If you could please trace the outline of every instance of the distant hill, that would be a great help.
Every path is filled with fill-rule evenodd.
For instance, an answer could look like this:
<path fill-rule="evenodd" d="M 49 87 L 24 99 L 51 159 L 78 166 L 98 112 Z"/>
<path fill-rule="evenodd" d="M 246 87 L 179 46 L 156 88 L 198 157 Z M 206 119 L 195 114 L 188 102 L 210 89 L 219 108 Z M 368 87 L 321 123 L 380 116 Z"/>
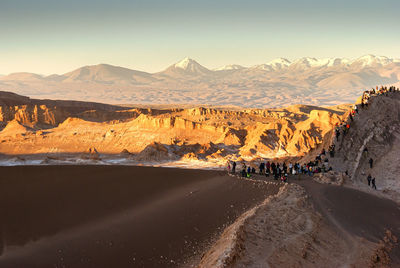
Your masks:
<path fill-rule="evenodd" d="M 77 82 L 75 81 L 84 82 L 110 82 L 114 83 L 123 82 L 129 82 L 133 83 L 138 82 L 144 82 L 142 81 L 150 82 L 154 81 L 149 73 L 137 71 L 121 67 L 104 64 L 100 64 L 98 65 L 90 66 L 86 66 L 65 74 L 62 76 L 66 78 L 61 81 L 66 82 Z"/>

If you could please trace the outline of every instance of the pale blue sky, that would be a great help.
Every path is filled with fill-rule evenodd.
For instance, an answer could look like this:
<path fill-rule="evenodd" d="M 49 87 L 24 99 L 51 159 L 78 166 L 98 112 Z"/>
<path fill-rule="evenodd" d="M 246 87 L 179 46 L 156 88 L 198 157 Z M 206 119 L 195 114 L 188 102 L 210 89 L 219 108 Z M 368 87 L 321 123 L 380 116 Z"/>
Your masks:
<path fill-rule="evenodd" d="M 278 57 L 285 57 L 292 60 L 303 56 L 320 57 L 341 57 L 354 58 L 367 54 L 374 54 L 400 58 L 400 14 L 400 0 L 340 0 L 332 1 L 318 0 L 282 0 L 278 1 L 262 0 L 204 0 L 200 1 L 182 0 L 71 0 L 67 1 L 47 0 L 0 0 L 0 75 L 18 71 L 25 71 L 46 74 L 67 72 L 84 65 L 107 63 L 150 72 L 157 72 L 187 56 L 195 59 L 205 66 L 211 68 L 233 63 L 247 66 L 264 63 Z"/>

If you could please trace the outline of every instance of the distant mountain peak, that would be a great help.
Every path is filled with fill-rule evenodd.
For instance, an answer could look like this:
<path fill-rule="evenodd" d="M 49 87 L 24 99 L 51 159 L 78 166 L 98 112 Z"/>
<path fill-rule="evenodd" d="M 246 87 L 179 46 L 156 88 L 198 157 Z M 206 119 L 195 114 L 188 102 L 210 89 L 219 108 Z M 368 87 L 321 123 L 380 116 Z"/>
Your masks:
<path fill-rule="evenodd" d="M 272 69 L 276 70 L 280 70 L 286 68 L 291 65 L 291 61 L 287 60 L 289 59 L 284 58 L 280 57 L 282 58 L 278 58 L 271 61 L 266 65 L 268 65 L 272 67 Z"/>
<path fill-rule="evenodd" d="M 202 74 L 207 74 L 211 72 L 210 70 L 205 67 L 201 65 L 196 61 L 188 57 L 185 58 L 169 67 L 165 72 L 169 73 L 171 75 L 172 73 L 187 74 L 191 75 Z"/>
<path fill-rule="evenodd" d="M 281 64 L 290 65 L 291 63 L 292 62 L 288 60 L 288 59 L 280 57 L 281 58 L 277 58 L 267 63 L 270 65 L 277 64 Z"/>
<path fill-rule="evenodd" d="M 351 64 L 358 65 L 361 67 L 364 67 L 376 65 L 382 66 L 387 65 L 395 61 L 385 56 L 377 56 L 372 54 L 368 54 L 363 56 L 362 56 L 351 62 L 353 63 Z"/>
<path fill-rule="evenodd" d="M 185 70 L 189 69 L 192 65 L 201 65 L 194 60 L 188 57 L 185 57 L 185 58 L 174 65 L 177 69 L 178 68 Z"/>
<path fill-rule="evenodd" d="M 43 76 L 37 74 L 26 72 L 18 72 L 16 73 L 12 73 L 6 76 L 2 76 L 1 79 L 2 80 L 7 80 L 24 81 L 33 81 L 37 80 L 38 81 L 43 79 Z"/>
<path fill-rule="evenodd" d="M 226 65 L 222 67 L 215 69 L 216 71 L 229 70 L 239 70 L 247 68 L 237 64 L 228 64 L 230 65 Z"/>
<path fill-rule="evenodd" d="M 150 78 L 150 74 L 118 66 L 107 64 L 98 64 L 96 65 L 88 65 L 77 69 L 71 72 L 65 74 L 64 73 L 62 77 L 65 82 L 79 81 L 90 82 L 109 82 L 107 83 L 118 81 L 133 82 L 137 80 L 137 79 L 141 80 L 145 79 Z"/>

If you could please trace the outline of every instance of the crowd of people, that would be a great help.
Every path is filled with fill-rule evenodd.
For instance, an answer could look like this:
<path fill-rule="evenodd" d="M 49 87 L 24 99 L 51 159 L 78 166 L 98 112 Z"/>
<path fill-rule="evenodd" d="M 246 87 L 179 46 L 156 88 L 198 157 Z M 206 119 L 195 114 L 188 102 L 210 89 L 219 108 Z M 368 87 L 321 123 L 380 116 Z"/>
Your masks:
<path fill-rule="evenodd" d="M 244 178 L 250 178 L 256 174 L 262 175 L 267 177 L 271 176 L 274 180 L 280 180 L 287 183 L 288 175 L 309 174 L 307 175 L 311 176 L 315 173 L 326 172 L 333 169 L 328 165 L 328 161 L 325 150 L 323 150 L 320 155 L 317 156 L 315 161 L 311 161 L 307 163 L 302 164 L 298 163 L 293 163 L 289 162 L 288 164 L 285 162 L 282 163 L 269 161 L 263 162 L 259 162 L 258 167 L 256 167 L 256 163 L 254 162 L 246 164 L 245 162 L 241 162 L 242 168 L 240 172 L 240 176 Z M 234 161 L 228 161 L 228 172 L 232 174 L 236 174 L 236 169 L 237 163 Z"/>
<path fill-rule="evenodd" d="M 362 96 L 361 103 L 361 108 L 368 108 L 368 105 L 371 97 L 375 95 L 375 96 L 379 95 L 383 95 L 388 96 L 389 91 L 390 92 L 394 92 L 399 91 L 399 88 L 397 88 L 393 86 L 388 87 L 386 86 L 381 86 L 380 89 L 377 85 L 376 88 L 371 88 L 373 89 L 364 91 Z"/>
<path fill-rule="evenodd" d="M 242 167 L 240 174 L 241 177 L 250 178 L 257 173 L 267 177 L 271 176 L 276 180 L 287 182 L 289 175 L 307 174 L 311 176 L 315 173 L 326 172 L 332 170 L 332 168 L 329 164 L 329 159 L 326 151 L 323 148 L 322 151 L 316 156 L 314 161 L 310 161 L 302 164 L 298 163 L 284 162 L 283 163 L 267 161 L 258 162 L 258 164 L 253 162 L 246 165 L 245 161 L 241 163 Z M 394 86 L 388 87 L 376 87 L 371 90 L 367 90 L 363 92 L 360 104 L 354 106 L 349 112 L 346 118 L 340 124 L 336 123 L 335 130 L 336 143 L 340 141 L 340 137 L 344 138 L 348 133 L 354 120 L 360 114 L 359 107 L 363 110 L 368 108 L 371 102 L 371 97 L 381 95 L 388 96 L 388 92 L 400 92 L 399 88 L 395 88 Z M 237 163 L 234 161 L 228 161 L 228 172 L 236 175 L 236 169 Z M 374 189 L 376 189 L 376 177 L 372 178 L 370 173 L 367 178 L 368 186 L 370 186 Z M 332 143 L 328 149 L 329 158 L 334 158 L 336 147 L 335 143 Z M 368 161 L 370 169 L 373 169 L 374 160 L 370 157 Z M 364 153 L 368 154 L 368 149 L 364 148 Z"/>
<path fill-rule="evenodd" d="M 368 91 L 364 91 L 362 96 L 361 103 L 361 108 L 364 109 L 368 109 L 368 105 L 369 105 L 371 101 L 371 97 L 380 95 L 389 96 L 389 93 L 394 92 L 400 92 L 399 88 L 397 88 L 393 86 L 387 87 L 382 86 L 380 87 L 376 86 L 376 88 L 372 88 L 374 89 Z M 374 166 L 374 162 L 373 158 L 368 156 L 369 152 L 367 147 L 365 147 L 363 151 L 363 153 L 368 161 L 369 166 L 370 170 L 372 170 Z M 368 186 L 369 186 L 376 190 L 377 189 L 376 184 L 376 178 L 371 176 L 370 172 L 367 177 L 367 182 Z"/>

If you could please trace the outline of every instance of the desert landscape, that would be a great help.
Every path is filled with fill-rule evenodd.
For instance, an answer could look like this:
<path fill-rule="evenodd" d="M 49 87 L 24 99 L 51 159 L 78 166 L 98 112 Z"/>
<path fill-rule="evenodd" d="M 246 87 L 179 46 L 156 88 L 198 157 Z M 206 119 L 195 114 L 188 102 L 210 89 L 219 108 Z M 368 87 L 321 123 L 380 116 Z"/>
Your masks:
<path fill-rule="evenodd" d="M 400 37 L 398 33 L 400 1 L 322 0 L 245 0 L 118 0 L 114 1 L 98 0 L 0 0 L 0 260 L 1 268 L 400 268 Z"/>
<path fill-rule="evenodd" d="M 3 157 L 2 161 L 23 161 L 25 155 L 31 158 L 36 155 L 44 161 L 61 161 L 69 155 L 77 155 L 81 158 L 97 161 L 112 159 L 128 162 L 151 163 L 161 163 L 180 162 L 189 166 L 195 164 L 218 167 L 225 166 L 227 160 L 250 160 L 260 158 L 287 157 L 303 155 L 310 150 L 317 148 L 334 126 L 342 121 L 349 104 L 323 108 L 311 106 L 297 105 L 279 109 L 236 109 L 195 107 L 197 108 L 170 108 L 160 109 L 130 108 L 93 103 L 41 100 L 31 99 L 3 91 L 1 100 L 0 116 L 3 128 L 0 134 L 0 153 L 17 156 L 11 159 Z"/>
<path fill-rule="evenodd" d="M 53 265 L 64 267 L 131 267 L 262 267 L 267 264 L 273 267 L 338 267 L 395 267 L 400 264 L 398 238 L 400 234 L 399 183 L 397 176 L 399 168 L 397 158 L 400 124 L 400 92 L 392 87 L 385 93 L 373 94 L 368 100 L 368 108 L 361 106 L 361 96 L 355 105 L 348 104 L 328 107 L 297 105 L 275 109 L 246 109 L 207 107 L 181 108 L 137 108 L 87 102 L 40 100 L 5 92 L 0 93 L 2 128 L 0 135 L 2 207 L 2 253 L 0 260 L 1 267 L 43 267 Z M 332 171 L 289 175 L 289 184 L 258 174 L 259 164 L 266 161 L 307 164 L 318 156 L 322 156 Z M 243 163 L 258 170 L 248 178 L 242 178 L 239 173 Z M 366 182 L 367 172 L 377 178 L 378 191 L 371 189 Z M 338 126 L 351 126 L 341 139 L 336 133 Z M 235 174 L 227 172 L 227 163 L 239 165 Z M 334 156 L 320 153 L 329 150 L 332 145 L 336 147 Z M 376 158 L 374 168 L 369 168 L 368 157 Z M 24 197 L 17 203 L 12 204 L 19 196 Z"/>

